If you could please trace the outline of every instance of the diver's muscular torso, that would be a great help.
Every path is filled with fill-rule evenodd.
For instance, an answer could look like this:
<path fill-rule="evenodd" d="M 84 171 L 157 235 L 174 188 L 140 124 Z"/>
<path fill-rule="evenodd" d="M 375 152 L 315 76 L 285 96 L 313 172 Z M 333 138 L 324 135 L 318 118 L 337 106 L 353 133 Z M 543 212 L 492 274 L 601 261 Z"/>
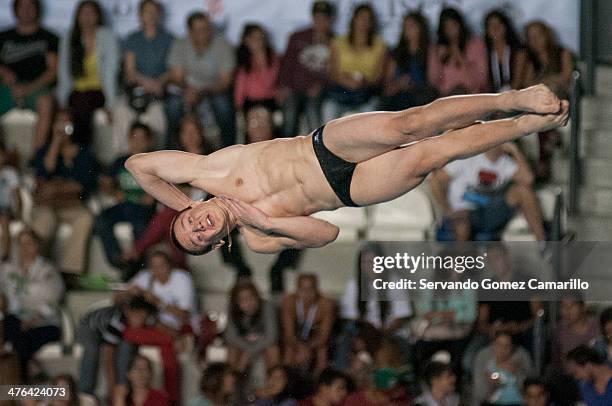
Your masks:
<path fill-rule="evenodd" d="M 270 216 L 281 217 L 308 215 L 317 211 L 334 209 L 342 205 L 325 178 L 313 150 L 311 135 L 291 138 L 282 138 L 255 144 L 233 146 L 218 151 L 202 159 L 201 173 L 192 184 L 216 196 L 226 195 L 250 203 Z"/>

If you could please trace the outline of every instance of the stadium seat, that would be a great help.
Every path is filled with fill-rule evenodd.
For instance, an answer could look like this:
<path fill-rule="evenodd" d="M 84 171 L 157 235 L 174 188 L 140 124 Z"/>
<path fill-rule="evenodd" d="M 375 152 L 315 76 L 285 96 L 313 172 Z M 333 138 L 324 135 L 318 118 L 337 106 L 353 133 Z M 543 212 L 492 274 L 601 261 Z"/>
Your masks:
<path fill-rule="evenodd" d="M 369 240 L 392 241 L 419 241 L 426 240 L 434 222 L 434 217 L 432 205 L 427 195 L 421 186 L 396 199 L 388 202 L 379 204 L 371 207 L 367 237 Z"/>
<path fill-rule="evenodd" d="M 358 241 L 361 235 L 365 230 L 367 226 L 366 208 L 343 207 L 333 211 L 324 211 L 313 214 L 313 217 L 324 220 L 336 225 L 340 228 L 340 232 L 336 241 Z"/>
<path fill-rule="evenodd" d="M 0 124 L 2 131 L 4 143 L 8 149 L 16 149 L 19 155 L 20 166 L 24 169 L 27 165 L 28 158 L 33 154 L 32 145 L 34 132 L 34 128 L 37 118 L 36 112 L 24 109 L 13 109 L 1 117 Z"/>

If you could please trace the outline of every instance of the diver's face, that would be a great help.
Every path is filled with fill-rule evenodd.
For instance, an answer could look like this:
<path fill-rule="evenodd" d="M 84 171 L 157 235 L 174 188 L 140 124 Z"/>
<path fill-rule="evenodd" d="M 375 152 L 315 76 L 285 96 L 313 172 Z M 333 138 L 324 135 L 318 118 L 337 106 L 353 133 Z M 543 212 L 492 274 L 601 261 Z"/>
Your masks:
<path fill-rule="evenodd" d="M 205 247 L 217 242 L 227 235 L 227 221 L 225 212 L 214 199 L 204 202 L 198 202 L 198 204 L 182 213 L 177 219 L 175 223 L 175 233 L 179 244 L 189 251 L 198 251 Z"/>

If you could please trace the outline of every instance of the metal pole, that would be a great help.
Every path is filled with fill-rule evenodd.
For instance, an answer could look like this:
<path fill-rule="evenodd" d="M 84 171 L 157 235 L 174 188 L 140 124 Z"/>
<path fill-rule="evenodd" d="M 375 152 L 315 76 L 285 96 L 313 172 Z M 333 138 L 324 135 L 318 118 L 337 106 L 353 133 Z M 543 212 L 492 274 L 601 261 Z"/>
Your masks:
<path fill-rule="evenodd" d="M 581 53 L 582 59 L 585 63 L 586 67 L 584 82 L 584 94 L 590 96 L 594 95 L 596 91 L 595 87 L 595 83 L 597 56 L 597 0 L 581 0 L 581 25 L 580 29 L 581 35 Z"/>
<path fill-rule="evenodd" d="M 570 138 L 569 161 L 569 184 L 568 211 L 570 215 L 574 215 L 578 213 L 578 193 L 580 173 L 580 144 L 579 140 L 580 134 L 580 109 L 581 75 L 579 71 L 575 70 L 572 74 L 570 97 L 571 136 Z"/>

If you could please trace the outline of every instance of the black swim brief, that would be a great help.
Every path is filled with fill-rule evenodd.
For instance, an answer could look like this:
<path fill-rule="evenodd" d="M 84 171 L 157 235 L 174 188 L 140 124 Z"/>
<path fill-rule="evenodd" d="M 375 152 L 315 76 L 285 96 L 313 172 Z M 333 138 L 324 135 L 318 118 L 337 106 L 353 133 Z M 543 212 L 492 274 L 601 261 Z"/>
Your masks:
<path fill-rule="evenodd" d="M 322 126 L 314 131 L 312 138 L 313 147 L 321 168 L 328 182 L 337 196 L 345 206 L 354 207 L 359 207 L 352 199 L 350 195 L 350 189 L 353 173 L 357 165 L 356 163 L 348 162 L 334 154 L 324 145 L 323 138 L 323 132 L 324 126 Z"/>

